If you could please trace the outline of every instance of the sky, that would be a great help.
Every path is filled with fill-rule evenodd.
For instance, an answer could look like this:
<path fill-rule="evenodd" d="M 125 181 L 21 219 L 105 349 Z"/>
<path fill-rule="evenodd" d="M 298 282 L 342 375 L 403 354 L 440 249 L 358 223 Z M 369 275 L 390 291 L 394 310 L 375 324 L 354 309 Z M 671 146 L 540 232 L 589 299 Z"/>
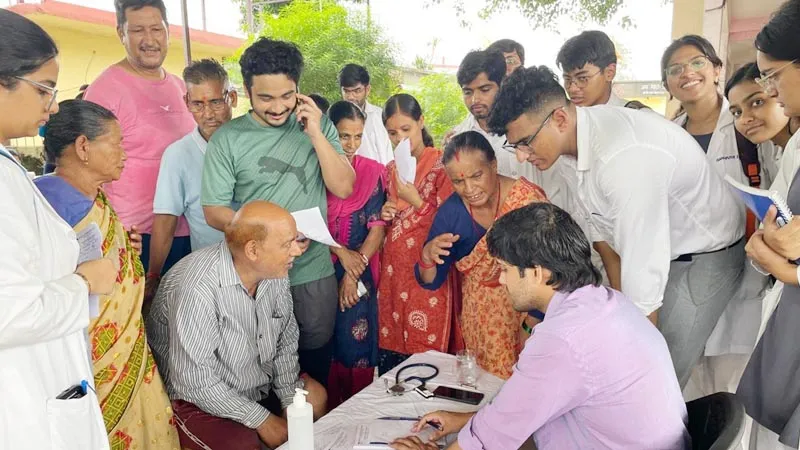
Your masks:
<path fill-rule="evenodd" d="M 599 29 L 605 31 L 619 47 L 617 51 L 625 56 L 618 67 L 618 79 L 655 80 L 660 78 L 659 60 L 663 49 L 670 43 L 672 5 L 662 0 L 627 0 L 621 11 L 605 27 L 594 23 L 580 24 L 568 17 L 561 18 L 556 25 L 557 32 L 545 30 L 534 30 L 529 22 L 514 8 L 498 13 L 486 20 L 477 17 L 477 11 L 485 4 L 485 0 L 463 0 L 470 28 L 465 28 L 455 13 L 453 0 L 443 0 L 437 5 L 430 5 L 431 0 L 371 0 L 372 19 L 383 27 L 388 38 L 396 45 L 398 62 L 404 65 L 411 65 L 417 55 L 438 64 L 457 66 L 468 51 L 485 47 L 496 39 L 510 38 L 519 42 L 526 48 L 526 65 L 547 65 L 555 69 L 555 57 L 562 43 L 569 37 L 588 29 Z M 239 11 L 233 0 L 205 0 L 208 31 L 241 36 Z M 200 0 L 189 0 L 189 21 L 192 28 L 202 28 Z M 169 22 L 177 24 L 181 23 L 180 0 L 166 0 Z M 113 11 L 113 0 L 65 0 L 73 3 Z M 621 18 L 627 15 L 632 19 L 634 26 L 625 30 L 619 24 Z M 345 4 L 350 8 L 364 10 L 364 7 Z M 438 42 L 434 50 L 430 44 Z"/>

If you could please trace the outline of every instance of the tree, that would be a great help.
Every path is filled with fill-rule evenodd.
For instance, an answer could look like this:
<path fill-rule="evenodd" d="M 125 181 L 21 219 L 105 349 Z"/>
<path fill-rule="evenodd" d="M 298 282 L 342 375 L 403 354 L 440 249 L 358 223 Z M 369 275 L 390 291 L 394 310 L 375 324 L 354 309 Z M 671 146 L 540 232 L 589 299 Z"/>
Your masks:
<path fill-rule="evenodd" d="M 368 24 L 363 15 L 350 12 L 332 0 L 295 0 L 276 11 L 259 15 L 261 36 L 294 42 L 304 55 L 305 67 L 298 86 L 302 93 L 319 93 L 332 102 L 341 98 L 337 75 L 344 65 L 353 62 L 364 66 L 369 70 L 372 89 L 369 101 L 381 105 L 399 86 L 396 67 L 394 47 L 385 37 L 381 29 L 374 25 Z M 242 82 L 238 70 L 238 61 L 243 48 L 229 62 L 231 73 L 235 81 Z"/>
<path fill-rule="evenodd" d="M 446 133 L 463 120 L 468 113 L 463 101 L 461 89 L 452 75 L 440 74 L 431 74 L 423 77 L 415 88 L 410 89 L 410 93 L 416 97 L 422 107 L 426 128 L 433 137 L 437 147 L 441 143 Z"/>
<path fill-rule="evenodd" d="M 534 28 L 547 28 L 551 29 L 557 25 L 557 19 L 564 16 L 568 16 L 579 22 L 584 22 L 590 19 L 601 24 L 606 24 L 619 10 L 625 0 L 487 0 L 484 7 L 479 11 L 479 16 L 484 18 L 513 7 L 517 8 L 523 16 L 529 19 Z M 464 0 L 455 0 L 455 9 L 458 15 L 463 15 L 466 11 Z M 630 19 L 626 17 L 621 19 L 621 23 L 630 25 Z M 445 0 L 428 0 L 434 3 L 440 3 Z"/>

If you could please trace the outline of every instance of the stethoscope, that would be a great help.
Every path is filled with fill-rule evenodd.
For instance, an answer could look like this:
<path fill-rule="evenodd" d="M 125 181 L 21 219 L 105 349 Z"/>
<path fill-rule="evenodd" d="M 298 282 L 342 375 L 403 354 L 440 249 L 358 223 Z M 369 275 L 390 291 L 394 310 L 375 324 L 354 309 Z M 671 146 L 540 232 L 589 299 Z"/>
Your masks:
<path fill-rule="evenodd" d="M 388 388 L 388 380 L 384 379 L 387 386 L 387 392 L 392 394 L 394 396 L 400 396 L 407 392 L 404 384 L 413 381 L 419 381 L 421 384 L 414 389 L 425 388 L 427 382 L 436 377 L 439 373 L 439 369 L 435 365 L 427 363 L 415 363 L 404 366 L 398 369 L 395 378 L 395 384 Z M 419 367 L 431 369 L 433 372 L 428 376 L 413 375 L 406 378 L 401 381 L 401 374 L 406 370 Z"/>

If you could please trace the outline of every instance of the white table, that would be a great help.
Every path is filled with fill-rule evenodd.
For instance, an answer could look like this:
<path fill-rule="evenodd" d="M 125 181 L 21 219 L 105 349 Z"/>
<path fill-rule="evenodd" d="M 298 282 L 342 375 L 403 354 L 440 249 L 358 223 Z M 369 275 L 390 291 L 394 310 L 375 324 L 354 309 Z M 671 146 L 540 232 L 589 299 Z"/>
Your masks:
<path fill-rule="evenodd" d="M 468 412 L 476 410 L 493 399 L 503 384 L 503 380 L 478 368 L 477 390 L 486 395 L 480 405 L 475 406 L 437 398 L 424 399 L 421 395 L 412 391 L 396 397 L 386 393 L 384 378 L 389 378 L 389 386 L 393 385 L 398 368 L 417 363 L 429 363 L 439 368 L 439 375 L 427 383 L 428 389 L 432 391 L 440 385 L 458 387 L 455 367 L 456 365 L 455 356 L 433 351 L 424 353 L 415 354 L 402 364 L 375 381 L 366 388 L 329 413 L 314 424 L 316 450 L 353 450 L 348 447 L 340 447 L 320 446 L 326 433 L 341 427 L 367 423 L 384 416 L 417 417 L 436 410 L 446 410 L 460 412 Z M 432 370 L 428 368 L 413 368 L 403 371 L 402 379 L 417 374 L 425 376 Z M 289 450 L 287 444 L 277 450 Z"/>

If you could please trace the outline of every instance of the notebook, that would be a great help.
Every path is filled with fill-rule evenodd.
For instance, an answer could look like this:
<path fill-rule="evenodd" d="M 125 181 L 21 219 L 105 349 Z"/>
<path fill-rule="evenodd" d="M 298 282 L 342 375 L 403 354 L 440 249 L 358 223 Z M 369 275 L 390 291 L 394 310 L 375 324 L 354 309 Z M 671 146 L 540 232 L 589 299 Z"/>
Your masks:
<path fill-rule="evenodd" d="M 735 188 L 735 191 L 743 201 L 748 209 L 758 217 L 759 221 L 763 221 L 770 206 L 774 205 L 777 209 L 778 215 L 776 222 L 780 228 L 792 220 L 793 215 L 788 205 L 781 195 L 776 191 L 765 190 L 752 187 L 741 183 L 726 174 L 725 181 Z"/>

